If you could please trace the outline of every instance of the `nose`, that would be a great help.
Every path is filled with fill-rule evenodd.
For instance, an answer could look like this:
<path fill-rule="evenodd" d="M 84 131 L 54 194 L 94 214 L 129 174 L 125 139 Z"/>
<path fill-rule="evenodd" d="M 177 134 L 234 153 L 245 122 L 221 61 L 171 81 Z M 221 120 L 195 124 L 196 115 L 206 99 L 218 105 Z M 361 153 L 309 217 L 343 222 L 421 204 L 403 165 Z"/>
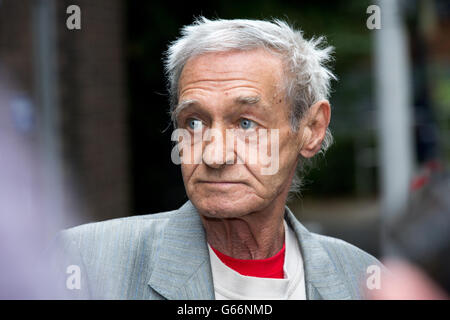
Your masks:
<path fill-rule="evenodd" d="M 226 142 L 226 129 L 211 128 L 206 131 L 204 136 L 204 140 L 206 145 L 203 151 L 202 158 L 203 162 L 208 166 L 215 169 L 219 169 L 225 166 L 233 163 L 234 157 L 234 153 L 229 148 Z"/>

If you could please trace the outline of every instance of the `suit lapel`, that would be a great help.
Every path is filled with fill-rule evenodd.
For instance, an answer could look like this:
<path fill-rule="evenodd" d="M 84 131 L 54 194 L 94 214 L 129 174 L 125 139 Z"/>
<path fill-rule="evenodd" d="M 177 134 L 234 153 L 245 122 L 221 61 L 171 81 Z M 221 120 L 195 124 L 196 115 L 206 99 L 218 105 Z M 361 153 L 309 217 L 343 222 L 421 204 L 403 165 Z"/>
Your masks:
<path fill-rule="evenodd" d="M 177 215 L 169 220 L 164 232 L 155 265 L 148 284 L 161 295 L 168 299 L 197 299 L 201 300 L 210 299 L 214 299 L 214 292 L 212 276 L 209 260 L 209 254 L 204 230 L 198 213 L 193 205 L 189 201 L 178 210 Z"/>
<path fill-rule="evenodd" d="M 351 295 L 349 290 L 342 280 L 336 267 L 335 262 L 331 259 L 323 245 L 298 221 L 287 206 L 285 218 L 297 236 L 301 250 L 304 266 L 305 273 L 306 299 L 313 300 L 351 299 Z"/>

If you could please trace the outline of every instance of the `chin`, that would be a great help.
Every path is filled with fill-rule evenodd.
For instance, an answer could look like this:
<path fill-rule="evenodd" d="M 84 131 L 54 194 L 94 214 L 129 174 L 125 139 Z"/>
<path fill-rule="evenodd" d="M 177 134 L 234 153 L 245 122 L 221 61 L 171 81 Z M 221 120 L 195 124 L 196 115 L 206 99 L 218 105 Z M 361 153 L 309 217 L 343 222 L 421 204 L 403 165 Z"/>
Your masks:
<path fill-rule="evenodd" d="M 189 198 L 202 216 L 213 218 L 238 218 L 259 210 L 263 207 L 260 199 L 248 194 L 242 197 L 227 196 L 226 194 L 211 194 L 207 196 L 194 196 Z"/>

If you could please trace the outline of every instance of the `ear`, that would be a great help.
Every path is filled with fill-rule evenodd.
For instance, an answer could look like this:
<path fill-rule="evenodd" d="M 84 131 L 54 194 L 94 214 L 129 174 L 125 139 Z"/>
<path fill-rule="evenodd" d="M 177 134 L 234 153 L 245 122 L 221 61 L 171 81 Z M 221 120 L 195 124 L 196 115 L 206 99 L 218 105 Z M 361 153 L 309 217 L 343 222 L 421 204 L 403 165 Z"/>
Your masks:
<path fill-rule="evenodd" d="M 300 154 L 306 158 L 312 158 L 320 149 L 326 133 L 330 121 L 331 113 L 330 103 L 326 100 L 321 100 L 311 106 L 301 122 L 301 128 L 299 128 L 299 133 L 302 132 Z"/>

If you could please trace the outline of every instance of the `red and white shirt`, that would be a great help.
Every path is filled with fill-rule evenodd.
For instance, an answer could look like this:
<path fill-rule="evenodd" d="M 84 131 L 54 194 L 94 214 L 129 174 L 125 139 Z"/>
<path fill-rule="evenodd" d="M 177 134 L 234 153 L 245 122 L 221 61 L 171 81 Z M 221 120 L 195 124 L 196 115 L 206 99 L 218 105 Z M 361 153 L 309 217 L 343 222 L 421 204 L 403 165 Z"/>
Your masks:
<path fill-rule="evenodd" d="M 284 220 L 285 236 L 285 243 L 282 249 L 274 256 L 268 259 L 254 260 L 246 260 L 236 259 L 225 255 L 214 249 L 208 244 L 216 300 L 262 300 L 266 299 L 295 300 L 306 300 L 304 276 L 303 262 L 298 242 L 294 232 L 290 229 Z"/>

